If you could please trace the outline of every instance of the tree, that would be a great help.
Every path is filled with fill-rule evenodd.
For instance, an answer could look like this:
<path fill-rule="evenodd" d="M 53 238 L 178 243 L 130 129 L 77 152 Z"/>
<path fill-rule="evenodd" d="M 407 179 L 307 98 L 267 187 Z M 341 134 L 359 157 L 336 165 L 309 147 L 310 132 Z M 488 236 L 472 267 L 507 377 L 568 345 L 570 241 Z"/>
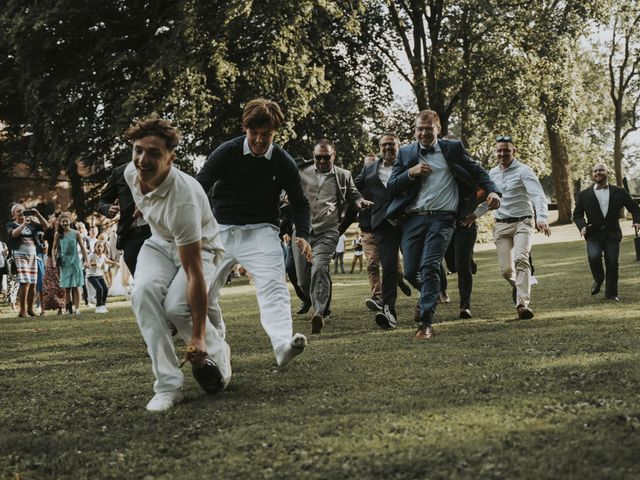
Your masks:
<path fill-rule="evenodd" d="M 621 187 L 624 174 L 623 167 L 624 154 L 623 149 L 624 142 L 628 135 L 640 128 L 639 116 L 640 112 L 640 6 L 635 2 L 623 1 L 617 3 L 617 7 L 612 16 L 611 37 L 609 44 L 608 67 L 611 100 L 614 108 L 614 151 L 613 155 L 615 176 L 617 185 Z"/>

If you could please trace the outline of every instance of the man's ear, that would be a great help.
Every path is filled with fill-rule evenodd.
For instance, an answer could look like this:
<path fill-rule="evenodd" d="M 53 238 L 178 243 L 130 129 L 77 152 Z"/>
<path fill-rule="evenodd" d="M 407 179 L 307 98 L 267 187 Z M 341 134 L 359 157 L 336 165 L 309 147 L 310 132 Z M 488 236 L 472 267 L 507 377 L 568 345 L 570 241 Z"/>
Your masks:
<path fill-rule="evenodd" d="M 175 161 L 176 157 L 175 149 L 171 154 L 170 159 L 170 163 L 173 163 Z"/>

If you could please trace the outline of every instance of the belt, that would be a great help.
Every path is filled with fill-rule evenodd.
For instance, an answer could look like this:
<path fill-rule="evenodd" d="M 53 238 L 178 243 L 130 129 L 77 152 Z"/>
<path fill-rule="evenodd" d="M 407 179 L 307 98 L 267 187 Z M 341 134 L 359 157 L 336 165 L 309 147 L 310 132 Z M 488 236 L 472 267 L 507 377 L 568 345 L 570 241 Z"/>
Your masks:
<path fill-rule="evenodd" d="M 446 214 L 455 215 L 455 212 L 450 211 L 436 210 L 421 210 L 419 211 L 412 212 L 412 213 L 423 216 L 434 215 L 444 215 Z"/>
<path fill-rule="evenodd" d="M 528 216 L 514 217 L 508 217 L 500 219 L 496 218 L 495 221 L 499 223 L 514 223 L 528 219 L 533 218 L 531 217 L 533 216 L 529 215 Z"/>

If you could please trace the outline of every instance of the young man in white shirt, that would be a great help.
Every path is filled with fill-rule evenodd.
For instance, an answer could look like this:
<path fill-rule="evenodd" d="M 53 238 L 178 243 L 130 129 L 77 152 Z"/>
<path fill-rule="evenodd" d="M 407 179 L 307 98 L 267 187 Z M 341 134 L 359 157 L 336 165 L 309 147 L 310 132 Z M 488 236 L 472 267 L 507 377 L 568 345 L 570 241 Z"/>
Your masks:
<path fill-rule="evenodd" d="M 497 136 L 496 141 L 496 154 L 499 163 L 489 171 L 490 178 L 502 192 L 502 201 L 499 208 L 494 211 L 495 223 L 493 235 L 502 275 L 512 287 L 512 298 L 516 306 L 517 314 L 520 319 L 532 319 L 535 313 L 529 308 L 530 298 L 531 277 L 530 254 L 533 235 L 537 229 L 549 237 L 550 231 L 547 223 L 548 211 L 546 196 L 537 177 L 530 167 L 521 163 L 515 159 L 516 149 L 510 136 Z M 482 204 L 463 221 L 462 225 L 469 225 L 487 211 L 486 204 Z"/>
<path fill-rule="evenodd" d="M 174 348 L 170 324 L 174 325 L 188 344 L 186 359 L 191 362 L 194 376 L 206 393 L 216 393 L 225 389 L 231 377 L 230 350 L 224 339 L 224 323 L 217 317 L 215 326 L 207 319 L 209 295 L 216 264 L 224 253 L 217 224 L 211 212 L 206 195 L 194 179 L 174 168 L 175 150 L 181 138 L 180 132 L 167 121 L 156 117 L 138 121 L 128 129 L 125 136 L 133 145 L 132 162 L 125 168 L 124 177 L 131 190 L 136 205 L 150 226 L 152 234 L 140 249 L 135 285 L 132 296 L 132 305 L 139 327 L 147 345 L 155 380 L 154 387 L 155 395 L 147 405 L 148 411 L 163 411 L 182 401 L 184 397 L 182 390 L 183 377 Z"/>

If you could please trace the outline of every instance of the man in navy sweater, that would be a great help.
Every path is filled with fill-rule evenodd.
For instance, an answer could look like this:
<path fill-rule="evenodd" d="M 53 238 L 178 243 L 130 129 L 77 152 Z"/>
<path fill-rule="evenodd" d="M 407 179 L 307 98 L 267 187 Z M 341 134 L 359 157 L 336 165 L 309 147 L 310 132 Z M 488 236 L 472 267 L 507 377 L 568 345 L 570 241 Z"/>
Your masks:
<path fill-rule="evenodd" d="M 285 280 L 285 265 L 279 237 L 279 203 L 282 190 L 287 193 L 298 237 L 296 243 L 311 262 L 311 248 L 308 242 L 310 223 L 309 203 L 303 192 L 298 169 L 292 157 L 282 148 L 273 142 L 276 131 L 285 119 L 277 103 L 259 97 L 247 103 L 243 111 L 242 126 L 246 134 L 223 143 L 210 155 L 196 178 L 211 198 L 214 215 L 219 224 L 225 255 L 215 274 L 214 284 L 221 288 L 233 266 L 239 262 L 252 275 L 256 290 L 262 325 L 269 337 L 279 366 L 283 366 L 303 351 L 308 342 L 303 334 L 293 334 L 289 292 Z M 221 316 L 217 298 L 211 307 Z"/>

